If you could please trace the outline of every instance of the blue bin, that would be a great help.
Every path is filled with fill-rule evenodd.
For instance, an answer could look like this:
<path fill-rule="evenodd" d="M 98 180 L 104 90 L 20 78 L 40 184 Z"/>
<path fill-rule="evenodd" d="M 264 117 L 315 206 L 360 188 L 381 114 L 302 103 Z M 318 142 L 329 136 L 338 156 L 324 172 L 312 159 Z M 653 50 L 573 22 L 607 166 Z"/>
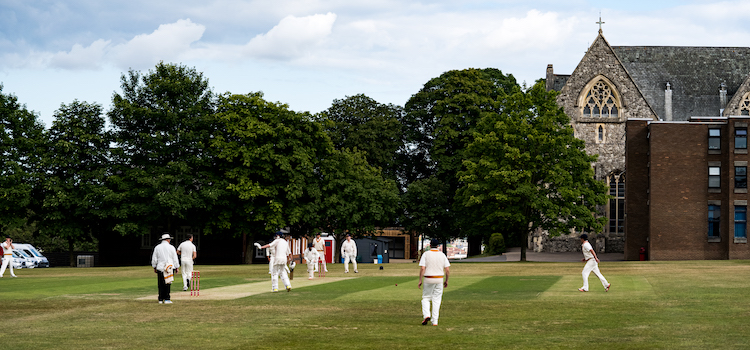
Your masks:
<path fill-rule="evenodd" d="M 383 262 L 383 256 L 381 255 L 377 255 L 377 258 L 378 264 L 382 264 Z"/>

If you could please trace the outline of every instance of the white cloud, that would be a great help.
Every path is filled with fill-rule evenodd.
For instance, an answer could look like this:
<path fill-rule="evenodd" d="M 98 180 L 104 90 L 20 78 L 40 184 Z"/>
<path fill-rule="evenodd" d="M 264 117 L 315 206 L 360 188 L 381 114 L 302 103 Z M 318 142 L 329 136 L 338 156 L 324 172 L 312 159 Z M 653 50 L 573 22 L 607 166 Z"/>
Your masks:
<path fill-rule="evenodd" d="M 245 52 L 252 57 L 278 59 L 291 59 L 298 58 L 307 54 L 322 42 L 331 34 L 333 25 L 336 20 L 337 15 L 330 12 L 324 15 L 318 14 L 304 17 L 288 16 L 284 18 L 274 27 L 266 33 L 258 35 L 248 42 L 245 48 Z"/>
<path fill-rule="evenodd" d="M 49 66 L 56 68 L 69 69 L 73 70 L 99 68 L 101 67 L 102 60 L 111 41 L 101 39 L 96 41 L 86 48 L 79 44 L 75 44 L 69 52 L 59 52 L 53 55 L 52 56 L 49 61 Z"/>
<path fill-rule="evenodd" d="M 559 43 L 571 34 L 575 20 L 571 19 L 564 20 L 560 20 L 558 14 L 553 12 L 549 12 L 543 13 L 537 10 L 532 10 L 527 12 L 525 17 L 520 18 L 514 17 L 506 18 L 500 21 L 500 25 L 485 35 L 483 39 L 485 47 L 513 52 L 524 51 L 534 48 L 545 47 Z"/>
<path fill-rule="evenodd" d="M 153 66 L 160 61 L 170 62 L 179 61 L 183 55 L 189 54 L 192 44 L 201 38 L 205 30 L 204 26 L 193 22 L 189 19 L 181 19 L 174 23 L 160 25 L 158 29 L 151 33 L 138 35 L 126 43 L 113 47 L 108 54 L 110 60 L 121 68 L 145 69 Z"/>

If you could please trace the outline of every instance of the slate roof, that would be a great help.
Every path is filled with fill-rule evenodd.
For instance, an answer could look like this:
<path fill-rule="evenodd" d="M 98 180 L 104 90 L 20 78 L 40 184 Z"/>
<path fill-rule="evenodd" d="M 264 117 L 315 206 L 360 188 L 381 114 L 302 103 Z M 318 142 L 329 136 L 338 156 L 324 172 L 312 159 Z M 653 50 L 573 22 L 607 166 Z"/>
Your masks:
<path fill-rule="evenodd" d="M 613 50 L 651 106 L 660 118 L 664 118 L 664 92 L 668 81 L 672 90 L 673 120 L 688 120 L 692 116 L 718 116 L 720 108 L 719 89 L 721 83 L 725 83 L 727 88 L 727 101 L 729 101 L 750 73 L 750 48 L 742 47 L 679 47 L 657 46 L 612 46 Z"/>

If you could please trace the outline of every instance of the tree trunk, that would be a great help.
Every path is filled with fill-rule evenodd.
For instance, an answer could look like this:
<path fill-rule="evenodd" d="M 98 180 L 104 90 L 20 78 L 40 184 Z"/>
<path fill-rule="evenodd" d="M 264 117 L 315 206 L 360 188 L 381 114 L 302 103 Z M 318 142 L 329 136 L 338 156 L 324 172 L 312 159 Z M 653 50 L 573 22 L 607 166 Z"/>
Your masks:
<path fill-rule="evenodd" d="M 526 256 L 527 244 L 529 232 L 528 230 L 524 230 L 522 236 L 521 248 L 520 261 L 524 261 L 523 262 L 527 261 Z"/>
<path fill-rule="evenodd" d="M 69 261 L 71 267 L 76 267 L 75 261 L 74 250 L 74 241 L 72 237 L 69 237 L 68 240 Z"/>

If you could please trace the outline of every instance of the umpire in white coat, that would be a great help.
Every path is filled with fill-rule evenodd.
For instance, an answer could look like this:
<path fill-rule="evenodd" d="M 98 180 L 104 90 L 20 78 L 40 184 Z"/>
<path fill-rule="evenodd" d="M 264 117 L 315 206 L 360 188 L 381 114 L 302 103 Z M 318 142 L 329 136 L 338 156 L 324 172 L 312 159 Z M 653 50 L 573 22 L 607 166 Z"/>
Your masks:
<path fill-rule="evenodd" d="M 172 238 L 168 232 L 163 234 L 160 239 L 161 243 L 156 246 L 153 253 L 151 263 L 155 273 L 157 274 L 159 295 L 158 300 L 160 304 L 171 304 L 170 292 L 171 284 L 174 279 L 174 273 L 179 273 L 179 261 L 175 247 L 171 243 Z"/>

